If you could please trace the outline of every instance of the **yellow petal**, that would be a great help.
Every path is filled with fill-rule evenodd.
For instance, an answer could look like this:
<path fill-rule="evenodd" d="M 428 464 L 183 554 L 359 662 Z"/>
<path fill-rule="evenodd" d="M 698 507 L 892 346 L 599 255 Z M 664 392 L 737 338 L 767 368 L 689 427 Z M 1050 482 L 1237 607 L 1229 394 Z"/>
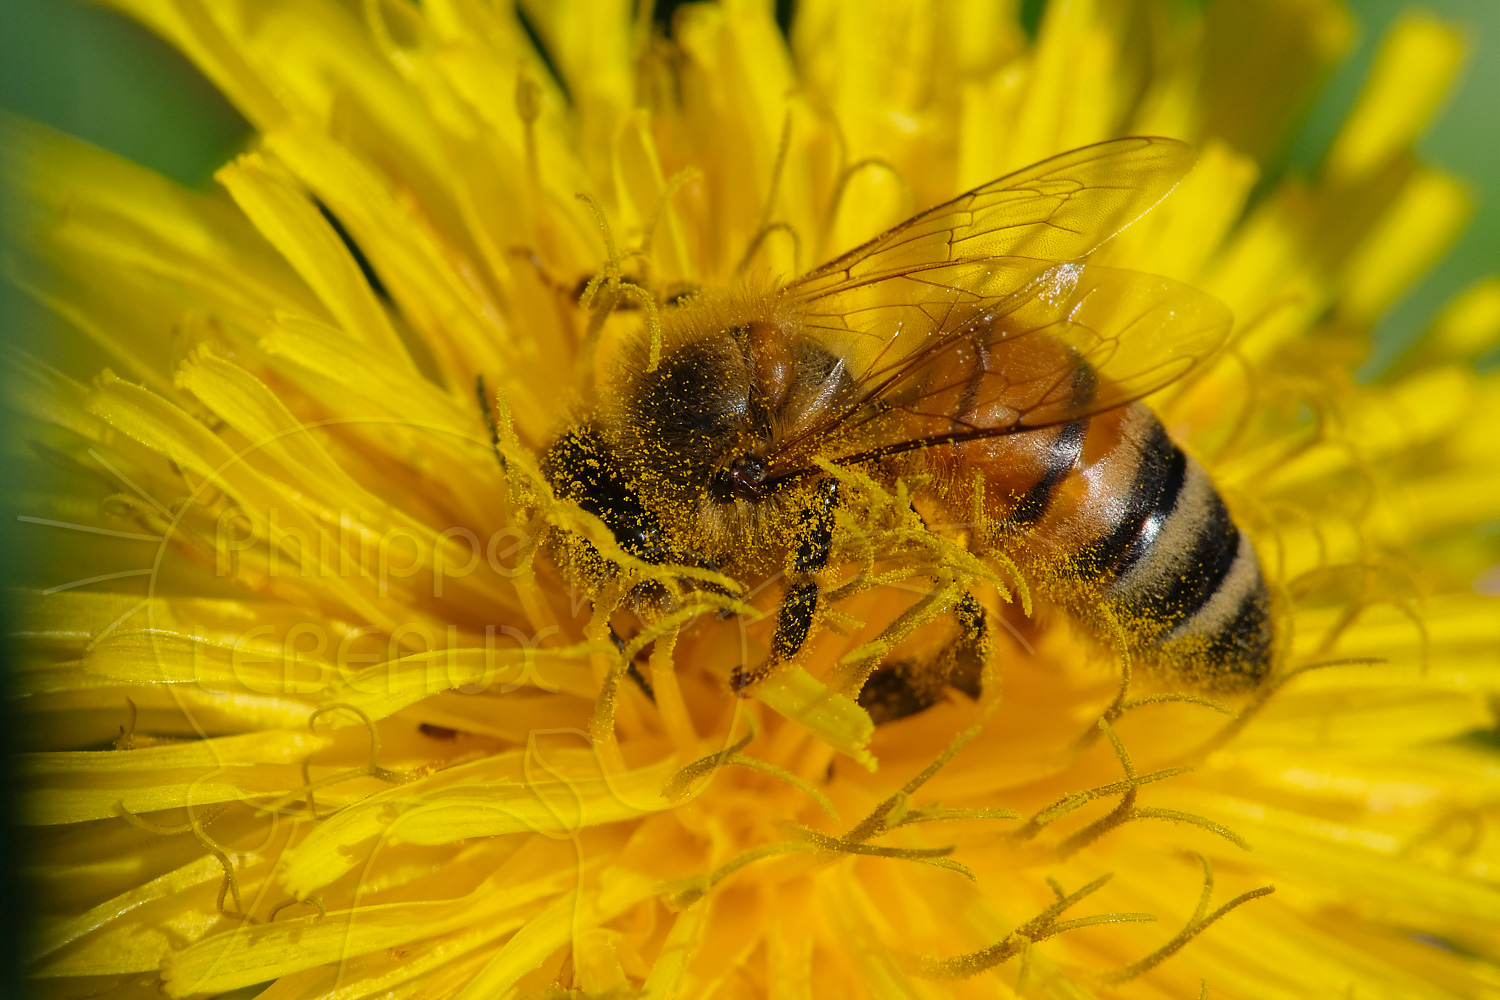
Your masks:
<path fill-rule="evenodd" d="M 474 1000 L 501 995 L 578 932 L 601 924 L 656 892 L 658 887 L 652 879 L 626 871 L 612 870 L 601 875 L 599 883 L 561 900 L 527 923 L 455 996 L 455 1000 Z"/>
<path fill-rule="evenodd" d="M 259 154 L 248 154 L 220 170 L 216 176 L 250 220 L 300 274 L 350 336 L 410 371 L 410 361 L 387 315 L 337 233 L 287 177 Z"/>
<path fill-rule="evenodd" d="M 1341 304 L 1351 318 L 1368 323 L 1386 309 L 1422 274 L 1429 270 L 1460 232 L 1472 211 L 1472 199 L 1464 185 L 1452 177 L 1429 171 L 1417 171 L 1347 263 L 1348 281 Z"/>
<path fill-rule="evenodd" d="M 248 927 L 239 933 L 212 936 L 173 953 L 162 968 L 169 995 L 176 996 L 227 990 L 271 980 L 314 966 L 339 962 L 478 925 L 485 927 L 485 937 L 495 938 L 524 924 L 537 909 L 535 904 L 566 890 L 576 880 L 567 846 L 535 838 L 469 893 L 451 900 L 422 900 L 366 905 L 350 910 L 282 918 L 274 922 Z"/>
<path fill-rule="evenodd" d="M 370 797 L 324 821 L 288 854 L 281 877 L 287 889 L 300 898 L 341 876 L 359 862 L 345 847 L 379 835 L 386 844 L 445 844 L 468 838 L 530 832 L 567 833 L 641 816 L 671 807 L 660 793 L 677 764 L 671 759 L 615 775 L 601 776 L 592 750 L 570 753 L 548 752 L 543 763 L 530 752 L 513 752 L 462 765 Z M 565 773 L 554 770 L 561 764 L 570 765 Z M 550 771 L 558 777 L 548 779 L 540 776 Z"/>
<path fill-rule="evenodd" d="M 796 721 L 833 747 L 874 772 L 877 762 L 867 749 L 875 727 L 867 712 L 847 696 L 835 692 L 801 667 L 785 666 L 752 689 L 753 696 L 787 718 Z"/>
<path fill-rule="evenodd" d="M 1329 177 L 1337 181 L 1350 181 L 1372 172 L 1409 147 L 1432 118 L 1447 94 L 1468 47 L 1461 31 L 1427 14 L 1413 11 L 1399 19 L 1382 42 L 1371 72 L 1358 101 L 1329 150 L 1325 169 Z"/>

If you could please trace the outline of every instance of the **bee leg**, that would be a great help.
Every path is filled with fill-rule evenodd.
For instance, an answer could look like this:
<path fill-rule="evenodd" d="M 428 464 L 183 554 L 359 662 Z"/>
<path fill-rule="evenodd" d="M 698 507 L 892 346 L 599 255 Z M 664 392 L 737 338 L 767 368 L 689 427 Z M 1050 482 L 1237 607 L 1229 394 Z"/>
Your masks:
<path fill-rule="evenodd" d="M 980 696 L 982 671 L 993 645 L 989 631 L 989 624 L 983 607 L 972 594 L 966 592 L 953 611 L 959 626 L 959 633 L 951 644 L 939 654 L 936 675 L 939 682 L 937 694 L 941 695 L 941 684 L 946 683 L 975 700 Z M 913 502 L 910 508 L 925 529 L 928 524 Z M 929 702 L 914 709 L 919 711 L 933 703 Z"/>
<path fill-rule="evenodd" d="M 921 664 L 907 660 L 882 665 L 870 675 L 859 691 L 857 701 L 869 714 L 876 725 L 894 721 L 919 713 L 937 702 L 942 696 L 941 684 L 929 670 L 924 670 Z"/>
<path fill-rule="evenodd" d="M 635 661 L 631 660 L 627 665 L 626 673 L 638 686 L 648 699 L 655 704 L 654 688 L 640 670 Z M 619 652 L 623 653 L 626 648 L 626 644 L 611 625 L 609 632 L 609 638 Z"/>
<path fill-rule="evenodd" d="M 993 649 L 993 643 L 985 610 L 971 594 L 966 593 L 955 610 L 961 632 L 951 648 L 953 660 L 948 673 L 948 684 L 973 699 L 978 699 L 982 691 L 982 673 Z"/>
<path fill-rule="evenodd" d="M 483 374 L 477 374 L 475 386 L 477 400 L 482 417 L 489 435 L 493 451 L 502 473 L 509 473 L 507 462 L 500 448 L 500 435 L 498 422 L 494 410 L 494 403 L 487 391 Z"/>
<path fill-rule="evenodd" d="M 778 613 L 777 624 L 772 636 L 772 655 L 766 663 L 755 669 L 737 668 L 730 680 L 737 693 L 768 676 L 776 665 L 794 657 L 800 650 L 810 631 L 818 605 L 819 588 L 811 576 L 826 566 L 832 549 L 833 512 L 838 505 L 838 481 L 826 480 L 813 504 L 804 513 L 797 532 L 797 543 L 793 551 L 789 576 L 793 581 L 783 598 Z"/>
<path fill-rule="evenodd" d="M 982 672 L 993 645 L 985 610 L 972 595 L 966 593 L 953 611 L 960 629 L 952 641 L 927 662 L 904 660 L 882 666 L 872 674 L 860 692 L 858 700 L 877 724 L 895 721 L 925 710 L 943 699 L 946 687 L 951 687 L 976 700 L 982 691 Z"/>

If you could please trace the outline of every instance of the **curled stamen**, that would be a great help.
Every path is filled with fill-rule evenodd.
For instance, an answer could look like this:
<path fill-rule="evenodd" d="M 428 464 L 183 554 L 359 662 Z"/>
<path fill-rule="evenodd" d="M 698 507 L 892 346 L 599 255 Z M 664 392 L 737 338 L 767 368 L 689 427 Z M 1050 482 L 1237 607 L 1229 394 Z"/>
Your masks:
<path fill-rule="evenodd" d="M 1093 801 L 1106 796 L 1125 792 L 1134 787 L 1166 779 L 1190 772 L 1191 768 L 1185 766 L 1169 768 L 1140 775 L 1133 779 L 1107 784 L 1063 797 L 1037 813 L 1011 836 L 1021 839 L 1028 839 L 1034 836 L 1045 826 Z"/>
<path fill-rule="evenodd" d="M 1194 704 L 1209 708 L 1232 718 L 1237 717 L 1235 710 L 1221 702 L 1203 695 L 1187 692 L 1171 692 L 1150 695 L 1125 701 L 1121 704 L 1119 714 L 1122 715 L 1132 710 L 1150 705 L 1175 702 Z"/>
<path fill-rule="evenodd" d="M 938 848 L 910 848 L 886 847 L 861 843 L 842 837 L 831 837 L 802 827 L 799 832 L 807 841 L 818 849 L 835 853 L 870 856 L 914 861 L 956 872 L 973 881 L 977 881 L 975 874 L 966 866 L 947 857 L 955 849 L 954 845 Z"/>
<path fill-rule="evenodd" d="M 175 836 L 190 832 L 195 829 L 193 820 L 174 826 L 158 825 L 131 812 L 124 806 L 123 801 L 117 801 L 112 805 L 115 815 L 138 829 L 162 836 Z M 207 808 L 207 818 L 200 822 L 211 822 L 228 809 L 228 804 L 221 803 Z M 193 815 L 192 810 L 196 807 L 188 806 L 189 817 Z"/>
<path fill-rule="evenodd" d="M 655 231 L 672 197 L 689 181 L 702 179 L 702 172 L 691 166 L 679 171 L 668 180 L 651 213 L 636 251 L 642 258 L 643 263 L 650 260 Z"/>
<path fill-rule="evenodd" d="M 405 772 L 385 768 L 378 764 L 380 745 L 378 732 L 375 723 L 365 711 L 352 704 L 340 702 L 322 706 L 311 714 L 308 721 L 309 729 L 315 732 L 315 725 L 320 718 L 337 710 L 346 710 L 357 716 L 365 724 L 370 736 L 370 752 L 368 761 L 364 766 L 337 772 L 316 780 L 310 780 L 310 761 L 304 760 L 302 766 L 304 785 L 267 803 L 256 804 L 252 807 L 262 813 L 277 813 L 299 798 L 305 799 L 309 816 L 318 820 L 313 793 L 317 790 L 336 784 L 362 777 L 372 777 L 394 784 L 403 784 L 419 779 L 435 768 L 431 763 Z"/>
<path fill-rule="evenodd" d="M 133 749 L 136 745 L 134 741 L 134 734 L 138 718 L 138 710 L 135 701 L 127 696 L 125 700 L 128 708 L 128 715 L 126 724 L 120 727 L 120 735 L 113 743 L 115 750 L 124 750 Z"/>
<path fill-rule="evenodd" d="M 644 255 L 645 251 L 638 249 L 621 253 L 617 251 L 612 232 L 602 208 L 595 199 L 586 193 L 580 191 L 576 197 L 589 206 L 601 231 L 607 255 L 604 267 L 590 279 L 579 299 L 580 306 L 588 308 L 596 296 L 603 292 L 604 297 L 595 309 L 585 332 L 581 350 L 585 357 L 590 357 L 604 323 L 623 295 L 632 297 L 641 302 L 646 311 L 650 341 L 647 371 L 654 371 L 659 363 L 662 346 L 662 330 L 654 298 L 645 289 L 622 280 L 621 265 L 625 259 Z"/>
<path fill-rule="evenodd" d="M 1137 774 L 1128 752 L 1108 721 L 1100 717 L 1097 726 L 1108 738 L 1126 776 L 1123 781 L 1108 784 L 1065 796 L 1041 810 L 1009 836 L 1022 841 L 1034 837 L 1047 825 L 1097 799 L 1114 794 L 1123 794 L 1120 804 L 1104 817 L 1067 838 L 1059 848 L 1066 853 L 1075 851 L 1127 819 L 1132 811 L 1137 790 L 1140 786 L 1189 772 L 1191 768 L 1183 766 L 1168 768 L 1145 774 Z"/>
<path fill-rule="evenodd" d="M 318 815 L 315 799 L 315 783 L 310 775 L 311 755 L 307 755 L 301 762 L 301 770 L 306 798 L 306 810 L 307 816 L 314 820 L 319 820 L 326 817 Z"/>
<path fill-rule="evenodd" d="M 950 809 L 934 806 L 929 806 L 911 810 L 889 824 L 888 829 L 896 829 L 903 826 L 929 822 L 969 820 L 1019 819 L 1021 814 L 1014 810 L 998 808 Z"/>
<path fill-rule="evenodd" d="M 327 912 L 325 906 L 316 896 L 303 899 L 290 898 L 276 905 L 271 911 L 267 918 L 268 923 L 274 922 L 278 914 L 287 908 L 298 905 L 307 905 L 317 908 L 319 920 L 326 918 Z"/>
<path fill-rule="evenodd" d="M 1183 811 L 1158 807 L 1135 807 L 1126 820 L 1152 818 L 1191 824 L 1216 834 L 1246 851 L 1252 850 L 1250 843 L 1232 830 L 1199 815 Z"/>
<path fill-rule="evenodd" d="M 482 417 L 489 435 L 492 449 L 502 474 L 508 472 L 507 462 L 500 446 L 501 441 L 500 428 L 493 404 L 487 391 L 483 374 L 477 374 L 475 387 L 476 395 Z"/>
<path fill-rule="evenodd" d="M 1104 717 L 1098 720 L 1098 726 L 1108 738 L 1125 773 L 1125 789 L 1120 802 L 1109 813 L 1066 838 L 1056 848 L 1060 857 L 1066 857 L 1098 839 L 1111 830 L 1127 821 L 1133 813 L 1139 785 L 1134 765 L 1123 743 Z"/>
<path fill-rule="evenodd" d="M 841 678 L 853 694 L 857 693 L 894 647 L 918 628 L 935 619 L 954 603 L 962 589 L 957 583 L 951 583 L 931 591 L 905 610 L 869 642 L 859 647 L 840 659 L 839 665 L 847 674 L 847 678 Z"/>
<path fill-rule="evenodd" d="M 1019 967 L 1013 993 L 1018 997 L 1024 996 L 1024 992 L 1029 976 L 1031 959 L 1034 942 L 1023 936 Z"/>
<path fill-rule="evenodd" d="M 223 868 L 224 876 L 217 898 L 217 906 L 220 912 L 231 918 L 249 920 L 249 914 L 245 912 L 241 901 L 240 892 L 232 861 L 227 851 L 209 836 L 203 828 L 204 823 L 211 822 L 229 809 L 229 803 L 221 803 L 209 808 L 207 818 L 200 820 L 193 806 L 185 806 L 189 817 L 186 823 L 175 826 L 164 826 L 153 823 L 130 812 L 120 800 L 113 804 L 113 812 L 132 826 L 161 836 L 174 836 L 191 832 L 201 845 L 212 854 Z M 228 911 L 224 905 L 226 895 L 232 895 L 237 912 Z"/>
<path fill-rule="evenodd" d="M 957 734 L 946 749 L 925 769 L 909 781 L 896 793 L 884 800 L 868 815 L 846 833 L 842 839 L 854 843 L 865 841 L 882 834 L 892 827 L 888 824 L 892 815 L 904 810 L 909 797 L 931 778 L 978 735 L 983 727 L 975 725 Z"/>
<path fill-rule="evenodd" d="M 839 814 L 828 797 L 799 776 L 779 766 L 758 758 L 745 756 L 741 753 L 754 739 L 756 731 L 752 720 L 750 733 L 726 749 L 699 759 L 687 765 L 672 776 L 663 788 L 662 797 L 675 802 L 687 795 L 691 784 L 719 767 L 736 766 L 766 774 L 788 784 L 809 797 L 836 822 L 839 822 Z M 748 721 L 754 717 L 746 715 Z"/>
<path fill-rule="evenodd" d="M 648 361 L 646 371 L 651 372 L 656 370 L 659 365 L 663 344 L 663 336 L 661 323 L 654 296 L 645 289 L 636 284 L 619 282 L 616 287 L 616 294 L 633 298 L 641 303 L 646 313 L 649 336 Z"/>
<path fill-rule="evenodd" d="M 370 740 L 369 759 L 364 773 L 392 783 L 400 784 L 412 779 L 414 772 L 400 772 L 384 768 L 378 764 L 380 741 L 377 727 L 367 712 L 355 705 L 343 702 L 323 706 L 313 712 L 309 717 L 308 723 L 310 731 L 315 731 L 315 724 L 322 717 L 335 711 L 344 710 L 356 715 L 364 724 L 369 732 Z"/>
<path fill-rule="evenodd" d="M 749 243 L 745 254 L 735 272 L 740 274 L 745 270 L 768 236 L 775 231 L 785 232 L 792 241 L 793 249 L 793 273 L 800 273 L 801 241 L 796 229 L 789 223 L 784 220 L 765 224 L 756 234 Z"/>
<path fill-rule="evenodd" d="M 1139 976 L 1160 964 L 1187 944 L 1190 940 L 1219 919 L 1245 902 L 1274 893 L 1275 887 L 1269 885 L 1243 893 L 1209 913 L 1207 909 L 1213 887 L 1212 867 L 1207 859 L 1200 855 L 1199 860 L 1204 870 L 1204 886 L 1193 915 L 1181 931 L 1162 946 L 1145 957 L 1119 970 L 1101 977 L 1101 981 L 1110 985 L 1122 983 Z"/>
<path fill-rule="evenodd" d="M 1090 745 L 1101 730 L 1112 733 L 1108 726 L 1120 717 L 1127 702 L 1132 681 L 1132 659 L 1130 651 L 1130 638 L 1124 625 L 1108 607 L 1101 605 L 1098 609 L 1104 627 L 1115 641 L 1115 649 L 1120 668 L 1121 680 L 1115 697 L 1099 718 L 1099 726 L 1086 731 L 1079 739 L 1080 748 Z"/>
<path fill-rule="evenodd" d="M 765 858 L 788 853 L 816 850 L 816 846 L 806 841 L 787 841 L 760 846 L 745 852 L 709 874 L 673 882 L 663 887 L 663 901 L 670 910 L 680 911 L 693 905 L 723 880 L 751 863 Z"/>
<path fill-rule="evenodd" d="M 626 589 L 617 580 L 608 586 L 595 602 L 589 623 L 584 627 L 584 634 L 600 651 L 596 656 L 606 656 L 605 649 L 615 654 L 609 659 L 588 725 L 590 739 L 612 769 L 624 770 L 615 729 L 619 689 L 632 661 L 623 650 L 608 641 L 612 632 L 609 619 L 623 598 Z"/>
<path fill-rule="evenodd" d="M 662 791 L 663 797 L 671 801 L 679 800 L 687 794 L 690 785 L 698 779 L 727 762 L 747 746 L 755 738 L 753 730 L 735 743 L 721 751 L 696 760 L 676 772 L 668 781 Z"/>
<path fill-rule="evenodd" d="M 1105 923 L 1150 922 L 1156 919 L 1153 915 L 1142 913 L 1116 912 L 1059 922 L 1057 918 L 1064 912 L 1105 885 L 1112 876 L 1105 875 L 1071 894 L 1063 896 L 1037 916 L 1019 927 L 995 944 L 975 952 L 946 959 L 938 959 L 927 956 L 902 956 L 908 970 L 924 978 L 949 980 L 968 978 L 995 967 L 1028 950 L 1036 943 L 1068 931 Z"/>
<path fill-rule="evenodd" d="M 1200 759 L 1231 740 L 1256 716 L 1261 712 L 1274 696 L 1292 679 L 1314 670 L 1335 666 L 1356 665 L 1371 665 L 1386 662 L 1383 657 L 1348 657 L 1304 664 L 1273 677 L 1258 690 L 1250 702 L 1235 716 L 1201 746 L 1185 755 L 1183 759 Z"/>
<path fill-rule="evenodd" d="M 1064 839 L 1057 847 L 1059 857 L 1068 857 L 1123 824 L 1141 819 L 1159 819 L 1194 825 L 1220 836 L 1246 851 L 1251 850 L 1249 843 L 1232 830 L 1199 815 L 1178 810 L 1155 807 L 1139 807 L 1135 805 L 1138 787 L 1153 776 L 1138 777 L 1124 745 L 1110 726 L 1101 719 L 1099 725 L 1106 732 L 1126 774 L 1126 781 L 1118 784 L 1124 786 L 1124 794 L 1119 804 L 1106 815 Z M 1170 770 L 1158 773 L 1166 777 L 1172 776 Z"/>
<path fill-rule="evenodd" d="M 763 773 L 782 781 L 808 796 L 835 822 L 840 822 L 839 814 L 829 798 L 799 776 L 779 766 L 757 758 L 736 754 L 723 763 L 728 766 L 738 766 Z"/>
<path fill-rule="evenodd" d="M 907 824 L 952 819 L 1017 818 L 1009 810 L 947 810 L 934 806 L 908 810 L 909 797 L 939 771 L 982 730 L 976 725 L 958 734 L 946 749 L 925 769 L 842 836 L 830 836 L 802 827 L 797 830 L 800 839 L 761 846 L 750 850 L 711 873 L 676 882 L 663 889 L 668 907 L 679 911 L 697 901 L 724 878 L 756 860 L 778 854 L 812 850 L 915 861 L 953 871 L 973 880 L 974 873 L 962 864 L 946 857 L 953 847 L 930 849 L 875 846 L 865 841 Z M 754 737 L 753 733 L 725 750 L 694 762 L 675 774 L 662 793 L 666 798 L 679 798 L 693 780 L 720 765 L 748 760 L 736 756 Z M 837 818 L 829 802 L 826 809 Z"/>
<path fill-rule="evenodd" d="M 849 166 L 841 173 L 830 201 L 823 228 L 825 242 L 837 220 L 837 215 L 849 183 L 855 175 L 862 171 L 874 168 L 884 170 L 895 180 L 901 190 L 904 206 L 910 207 L 912 203 L 912 194 L 909 186 L 900 171 L 889 161 L 880 157 L 866 157 Z M 902 212 L 904 217 L 909 212 Z"/>
<path fill-rule="evenodd" d="M 769 189 L 757 227 L 736 269 L 737 274 L 742 273 L 748 265 L 767 234 L 776 229 L 784 230 L 791 235 L 794 243 L 794 271 L 800 254 L 800 241 L 788 223 L 771 221 L 789 151 L 791 132 L 791 114 L 789 109 L 784 118 L 776 158 L 773 165 Z"/>
<path fill-rule="evenodd" d="M 232 861 L 226 853 L 216 848 L 209 848 L 223 868 L 224 876 L 216 900 L 217 908 L 223 916 L 251 921 L 249 914 L 244 911 L 237 878 L 234 872 Z M 237 913 L 226 910 L 225 903 L 226 895 L 232 895 Z"/>

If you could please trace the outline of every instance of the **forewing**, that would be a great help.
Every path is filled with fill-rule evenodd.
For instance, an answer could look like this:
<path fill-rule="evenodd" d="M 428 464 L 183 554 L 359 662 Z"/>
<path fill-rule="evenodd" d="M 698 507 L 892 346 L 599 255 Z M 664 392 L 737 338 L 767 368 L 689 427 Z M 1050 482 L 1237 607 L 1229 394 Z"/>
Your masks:
<path fill-rule="evenodd" d="M 1062 261 L 1079 259 L 1139 217 L 1165 196 L 1191 167 L 1195 158 L 1191 147 L 1177 140 L 1155 137 L 1133 137 L 1107 141 L 1067 152 L 982 186 L 915 217 L 792 282 L 783 293 L 793 299 L 809 300 L 900 274 L 985 258 L 1016 257 Z"/>
<path fill-rule="evenodd" d="M 862 459 L 943 443 L 1014 433 L 1076 420 L 1129 403 L 1173 382 L 1221 345 L 1233 322 L 1227 307 L 1205 293 L 1163 277 L 1099 266 L 1008 258 L 951 265 L 885 279 L 879 300 L 857 304 L 848 312 L 821 311 L 802 318 L 810 334 L 826 341 L 844 338 L 853 378 L 822 421 L 785 440 L 771 463 L 781 472 L 804 468 L 813 454 L 834 453 Z M 915 347 L 894 348 L 905 338 Z"/>

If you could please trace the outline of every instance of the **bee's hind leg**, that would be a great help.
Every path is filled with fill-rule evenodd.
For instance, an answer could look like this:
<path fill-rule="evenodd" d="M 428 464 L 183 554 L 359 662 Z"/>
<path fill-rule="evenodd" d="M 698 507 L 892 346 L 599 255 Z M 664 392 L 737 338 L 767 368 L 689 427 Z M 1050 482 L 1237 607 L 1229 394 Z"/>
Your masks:
<path fill-rule="evenodd" d="M 903 660 L 883 665 L 873 672 L 861 689 L 857 699 L 877 724 L 893 721 L 921 712 L 945 698 L 946 688 L 951 687 L 977 701 L 982 691 L 983 670 L 994 647 L 985 608 L 967 591 L 953 610 L 959 628 L 955 637 L 928 661 Z M 925 527 L 926 523 L 913 503 L 912 510 Z"/>
<path fill-rule="evenodd" d="M 971 594 L 966 593 L 953 611 L 959 627 L 957 635 L 928 661 L 905 660 L 883 665 L 872 674 L 860 691 L 858 700 L 877 724 L 895 721 L 921 712 L 944 699 L 947 687 L 951 687 L 976 700 L 981 695 L 983 670 L 993 646 L 988 620 L 983 607 Z"/>
<path fill-rule="evenodd" d="M 987 616 L 983 607 L 972 594 L 966 593 L 954 611 L 961 631 L 950 649 L 953 658 L 947 677 L 948 684 L 973 699 L 978 699 L 982 691 L 982 673 L 994 647 Z"/>
<path fill-rule="evenodd" d="M 826 566 L 832 549 L 833 513 L 838 504 L 839 494 L 837 480 L 826 480 L 815 501 L 804 513 L 798 528 L 796 546 L 793 550 L 789 575 L 792 581 L 780 604 L 776 626 L 772 636 L 772 655 L 766 663 L 755 669 L 743 667 L 736 669 L 731 681 L 735 690 L 739 692 L 768 676 L 777 665 L 794 657 L 801 649 L 811 629 L 819 602 L 819 587 L 811 577 Z"/>

